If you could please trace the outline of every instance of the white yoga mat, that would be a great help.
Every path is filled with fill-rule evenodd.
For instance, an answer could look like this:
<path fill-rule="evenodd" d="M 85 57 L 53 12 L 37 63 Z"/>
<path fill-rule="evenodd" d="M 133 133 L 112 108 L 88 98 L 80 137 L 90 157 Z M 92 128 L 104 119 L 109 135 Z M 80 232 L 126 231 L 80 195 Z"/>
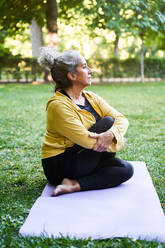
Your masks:
<path fill-rule="evenodd" d="M 56 197 L 49 197 L 54 187 L 48 185 L 47 184 L 41 195 L 34 204 L 24 224 L 20 230 L 20 234 L 24 236 L 39 236 L 43 234 L 47 236 L 53 236 L 56 238 L 63 236 L 67 236 L 81 238 L 103 239 L 117 237 L 127 237 L 137 239 L 144 239 L 149 241 L 154 240 L 161 242 L 165 242 L 165 217 L 151 179 L 144 162 L 131 162 L 134 167 L 134 176 L 128 181 L 117 187 L 108 189 L 79 192 L 63 195 Z"/>

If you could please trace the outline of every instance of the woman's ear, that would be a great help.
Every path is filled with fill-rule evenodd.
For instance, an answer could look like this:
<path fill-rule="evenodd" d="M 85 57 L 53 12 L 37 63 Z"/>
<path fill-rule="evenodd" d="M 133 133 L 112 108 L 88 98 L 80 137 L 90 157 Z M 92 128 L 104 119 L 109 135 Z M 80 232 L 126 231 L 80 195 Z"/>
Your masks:
<path fill-rule="evenodd" d="M 74 81 L 76 78 L 76 74 L 69 72 L 67 74 L 68 79 L 72 81 Z"/>

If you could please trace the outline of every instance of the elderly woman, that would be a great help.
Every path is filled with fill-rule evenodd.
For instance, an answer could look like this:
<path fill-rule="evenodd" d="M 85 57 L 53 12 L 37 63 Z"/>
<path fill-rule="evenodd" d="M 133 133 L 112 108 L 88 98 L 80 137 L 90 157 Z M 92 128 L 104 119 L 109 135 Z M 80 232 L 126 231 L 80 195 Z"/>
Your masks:
<path fill-rule="evenodd" d="M 127 119 L 120 113 L 108 104 L 99 96 L 92 92 L 83 90 L 84 88 L 91 85 L 91 77 L 92 71 L 88 66 L 83 56 L 78 52 L 72 50 L 59 54 L 52 48 L 41 48 L 41 53 L 38 60 L 41 66 L 45 66 L 50 69 L 52 77 L 55 83 L 55 94 L 49 100 L 46 108 L 47 114 L 46 131 L 42 147 L 42 165 L 47 179 L 51 184 L 56 186 L 55 190 L 52 192 L 52 196 L 79 191 L 100 189 L 114 187 L 126 181 L 132 177 L 133 173 L 133 169 L 130 163 L 121 159 L 115 157 L 116 152 L 122 150 L 124 146 L 124 138 L 128 125 Z"/>

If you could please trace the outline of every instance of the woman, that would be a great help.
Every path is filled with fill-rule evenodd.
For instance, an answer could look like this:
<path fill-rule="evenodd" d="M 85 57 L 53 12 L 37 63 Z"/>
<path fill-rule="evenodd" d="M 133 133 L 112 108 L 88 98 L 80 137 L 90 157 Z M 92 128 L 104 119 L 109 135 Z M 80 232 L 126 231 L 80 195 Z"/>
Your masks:
<path fill-rule="evenodd" d="M 47 119 L 46 132 L 42 147 L 42 163 L 45 175 L 51 184 L 57 186 L 52 193 L 52 196 L 79 191 L 88 190 L 100 189 L 117 186 L 131 178 L 133 174 L 133 169 L 130 163 L 115 157 L 115 153 L 124 148 L 124 138 L 128 125 L 127 119 L 120 113 L 110 106 L 99 96 L 91 92 L 84 91 L 84 88 L 91 85 L 91 77 L 92 71 L 87 65 L 85 59 L 76 51 L 69 51 L 59 54 L 52 48 L 41 48 L 41 53 L 38 60 L 41 66 L 45 66 L 50 69 L 52 77 L 56 84 L 55 93 L 49 100 L 47 104 Z"/>

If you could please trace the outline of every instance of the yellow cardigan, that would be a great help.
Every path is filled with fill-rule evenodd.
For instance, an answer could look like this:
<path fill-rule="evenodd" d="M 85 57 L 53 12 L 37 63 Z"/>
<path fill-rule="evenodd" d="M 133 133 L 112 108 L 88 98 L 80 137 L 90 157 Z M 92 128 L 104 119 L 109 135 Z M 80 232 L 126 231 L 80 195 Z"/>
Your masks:
<path fill-rule="evenodd" d="M 66 96 L 58 91 L 48 100 L 47 106 L 47 112 L 46 131 L 43 142 L 42 147 L 42 158 L 46 158 L 54 156 L 64 152 L 66 148 L 71 147 L 75 144 L 77 144 L 85 148 L 92 149 L 96 142 L 96 139 L 89 137 L 90 132 L 88 130 L 96 121 L 93 115 L 87 111 L 80 108 L 70 99 Z M 112 116 L 115 120 L 113 125 L 110 129 L 115 136 L 116 140 L 111 144 L 107 150 L 107 152 L 116 152 L 121 150 L 124 146 L 124 135 L 126 132 L 129 124 L 127 119 L 120 113 L 113 108 L 108 104 L 99 96 L 92 92 L 82 91 L 86 98 L 94 109 L 100 116 L 102 118 L 106 116 Z"/>

